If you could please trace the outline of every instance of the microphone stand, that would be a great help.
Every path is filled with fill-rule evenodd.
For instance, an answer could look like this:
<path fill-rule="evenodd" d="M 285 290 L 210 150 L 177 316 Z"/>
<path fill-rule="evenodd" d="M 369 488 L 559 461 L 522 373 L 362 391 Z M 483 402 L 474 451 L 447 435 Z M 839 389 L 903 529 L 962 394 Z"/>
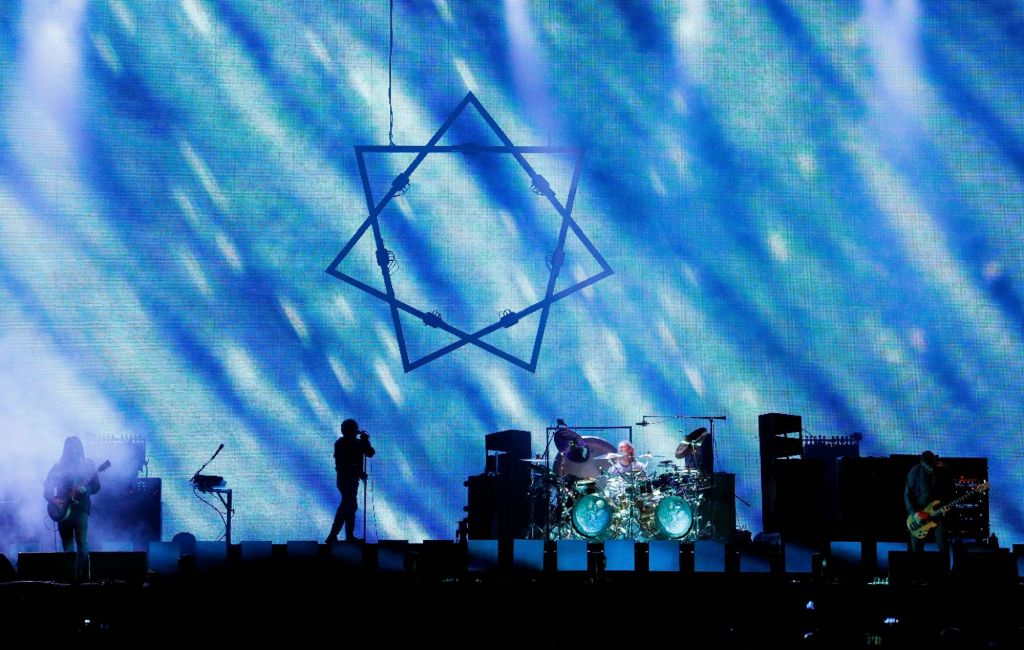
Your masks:
<path fill-rule="evenodd" d="M 551 523 L 552 515 L 551 494 L 550 487 L 546 487 L 544 491 L 546 498 L 545 508 L 544 537 L 545 541 L 551 541 Z M 555 432 L 560 428 L 556 427 L 549 431 L 546 442 L 544 455 L 545 465 L 547 472 L 545 477 L 547 481 L 551 475 L 550 450 L 550 445 Z M 556 499 L 560 496 L 556 492 Z"/>
<path fill-rule="evenodd" d="M 216 486 L 210 485 L 205 489 L 201 486 L 197 484 L 196 480 L 209 463 L 212 462 L 224 447 L 223 442 L 210 458 L 193 476 L 190 480 L 194 490 L 214 493 L 226 509 L 225 532 L 225 539 L 228 553 L 230 553 L 231 539 L 231 531 L 233 510 L 233 488 L 223 488 L 223 480 Z M 147 462 L 146 460 L 148 474 L 148 459 Z M 226 493 L 227 496 L 226 501 L 224 496 Z M 216 508 L 207 502 L 212 507 L 216 510 Z"/>
<path fill-rule="evenodd" d="M 709 434 L 711 442 L 717 452 L 717 442 L 714 435 L 714 426 L 715 420 L 721 419 L 724 420 L 726 416 L 697 416 L 697 419 L 707 420 L 709 423 Z M 712 461 L 712 475 L 715 470 L 715 459 L 713 456 Z"/>
<path fill-rule="evenodd" d="M 727 416 L 690 416 L 690 419 L 696 419 L 707 420 L 709 424 L 709 435 L 715 450 L 714 453 L 717 453 L 717 442 L 714 435 L 714 424 L 716 420 L 725 420 Z M 712 534 L 716 533 L 720 536 L 732 533 L 729 531 L 716 531 L 711 521 L 705 524 L 701 519 L 701 524 L 704 524 L 698 534 L 698 538 L 704 536 L 710 527 Z M 734 493 L 734 499 L 739 501 L 749 508 L 751 504 L 738 495 Z M 716 458 L 712 458 L 712 469 L 714 469 Z M 714 476 L 712 475 L 711 479 L 713 485 Z"/>
<path fill-rule="evenodd" d="M 712 421 L 712 427 L 714 420 L 726 420 L 728 416 L 702 416 L 680 415 L 644 415 L 641 419 L 642 424 L 636 423 L 641 426 L 647 426 L 653 424 L 660 424 L 669 420 L 682 419 L 689 419 L 708 420 Z M 656 422 L 647 422 L 647 418 L 659 420 Z"/>
<path fill-rule="evenodd" d="M 694 420 L 708 420 L 708 432 L 713 446 L 717 446 L 714 434 L 714 424 L 716 420 L 726 420 L 728 416 L 702 416 L 680 415 L 645 415 L 641 417 L 642 426 L 646 426 L 652 424 L 658 424 L 673 420 L 689 419 Z M 708 528 L 713 528 L 711 521 L 705 524 L 700 513 L 700 507 L 698 506 L 695 513 L 697 525 L 695 528 L 696 534 L 696 538 L 700 539 L 706 533 Z M 714 478 L 714 470 L 715 460 L 712 456 L 712 475 L 705 478 L 713 482 Z M 648 418 L 659 420 L 656 422 L 647 422 Z M 699 493 L 699 499 L 703 499 L 703 494 Z M 697 459 L 696 454 L 693 458 L 696 464 Z M 741 501 L 744 501 L 737 496 L 735 497 Z M 702 470 L 698 476 L 703 473 Z"/>
<path fill-rule="evenodd" d="M 363 531 L 364 535 L 363 540 L 364 544 L 368 543 L 367 522 L 367 509 L 368 477 L 367 467 L 368 459 L 364 452 L 362 455 L 362 468 L 363 476 L 365 476 L 364 481 L 363 499 L 364 503 L 363 512 Z M 363 439 L 368 444 L 368 438 L 364 432 Z"/>

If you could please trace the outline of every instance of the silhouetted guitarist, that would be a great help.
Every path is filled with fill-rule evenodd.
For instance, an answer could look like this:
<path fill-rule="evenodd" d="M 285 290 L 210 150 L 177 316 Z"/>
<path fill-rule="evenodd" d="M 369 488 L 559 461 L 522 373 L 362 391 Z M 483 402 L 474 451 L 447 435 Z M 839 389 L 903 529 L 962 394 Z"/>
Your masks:
<path fill-rule="evenodd" d="M 62 456 L 51 469 L 44 483 L 44 497 L 48 503 L 48 513 L 56 521 L 64 551 L 71 552 L 77 545 L 79 579 L 88 580 L 88 521 L 91 508 L 91 496 L 100 490 L 98 473 L 92 460 L 86 458 L 81 440 L 76 435 L 65 438 Z M 110 464 L 106 462 L 104 469 Z"/>
<path fill-rule="evenodd" d="M 904 499 L 908 515 L 918 522 L 928 521 L 932 517 L 926 509 L 935 501 L 944 500 L 950 492 L 942 471 L 946 467 L 932 451 L 925 451 L 921 454 L 920 462 L 911 469 L 906 480 Z M 935 541 L 940 551 L 948 553 L 948 543 L 945 524 L 941 517 L 937 517 L 933 520 Z M 924 550 L 926 537 L 919 537 L 912 534 L 910 538 L 910 547 L 912 551 L 919 552 Z"/>

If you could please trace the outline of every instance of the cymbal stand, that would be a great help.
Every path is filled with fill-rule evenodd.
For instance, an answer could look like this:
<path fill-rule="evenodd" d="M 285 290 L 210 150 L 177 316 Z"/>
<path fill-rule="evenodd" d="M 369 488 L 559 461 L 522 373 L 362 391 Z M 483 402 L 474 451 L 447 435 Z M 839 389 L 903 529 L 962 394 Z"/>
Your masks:
<path fill-rule="evenodd" d="M 618 475 L 623 481 L 624 496 L 628 504 L 627 516 L 625 526 L 623 533 L 625 539 L 631 539 L 636 541 L 640 531 L 636 502 L 639 497 L 638 486 L 639 472 L 631 470 L 636 461 L 633 461 L 628 472 L 619 471 Z"/>
<path fill-rule="evenodd" d="M 524 535 L 526 539 L 546 539 L 546 535 L 545 528 L 549 511 L 549 505 L 545 504 L 545 526 L 539 525 L 537 521 L 537 512 L 536 507 L 539 494 L 548 492 L 545 488 L 543 478 L 534 473 L 528 491 L 528 496 L 530 519 L 530 524 Z"/>
<path fill-rule="evenodd" d="M 550 478 L 552 474 L 550 456 L 550 446 L 554 436 L 556 429 L 549 429 L 547 436 L 543 457 L 546 470 L 543 493 L 545 497 L 544 512 L 543 538 L 546 542 L 552 539 L 552 527 L 551 523 L 556 510 L 560 504 L 561 495 L 559 494 L 557 485 L 551 485 Z M 554 500 L 552 497 L 552 489 L 554 489 Z"/>
<path fill-rule="evenodd" d="M 694 525 L 692 528 L 692 541 L 717 537 L 715 536 L 716 530 L 711 520 L 704 524 L 701 506 L 704 496 L 698 489 L 693 498 L 694 516 Z M 691 538 L 691 535 L 686 536 Z"/>
<path fill-rule="evenodd" d="M 703 479 L 704 485 L 698 484 L 695 498 L 697 502 L 695 521 L 696 539 L 718 538 L 720 534 L 715 527 L 713 521 L 703 522 L 704 517 L 701 513 L 700 503 L 705 497 L 703 490 L 709 488 L 714 482 L 715 461 L 714 454 L 719 446 L 715 434 L 715 420 L 724 420 L 726 416 L 694 416 L 689 419 L 699 419 L 708 421 L 708 434 L 713 451 L 709 452 L 705 449 L 702 453 L 707 454 L 712 454 L 710 461 L 712 474 L 708 476 L 704 476 L 703 468 L 697 463 L 698 472 L 698 480 Z M 698 457 L 694 457 L 694 462 L 699 461 Z"/>
<path fill-rule="evenodd" d="M 636 509 L 636 502 L 638 497 L 637 482 L 638 472 L 631 470 L 636 461 L 632 461 L 630 467 L 629 478 L 627 484 L 627 494 L 629 506 L 629 515 L 627 519 L 627 529 L 626 533 L 628 538 L 636 541 L 639 531 Z M 634 529 L 634 524 L 638 525 Z"/>
<path fill-rule="evenodd" d="M 717 450 L 718 446 L 718 442 L 715 436 L 715 420 L 724 420 L 726 416 L 697 416 L 692 419 L 700 419 L 708 421 L 708 435 L 711 441 L 712 449 Z M 708 479 L 713 479 L 713 474 L 715 470 L 715 459 L 713 454 L 711 460 L 712 476 Z M 716 452 L 713 451 L 712 454 Z"/>

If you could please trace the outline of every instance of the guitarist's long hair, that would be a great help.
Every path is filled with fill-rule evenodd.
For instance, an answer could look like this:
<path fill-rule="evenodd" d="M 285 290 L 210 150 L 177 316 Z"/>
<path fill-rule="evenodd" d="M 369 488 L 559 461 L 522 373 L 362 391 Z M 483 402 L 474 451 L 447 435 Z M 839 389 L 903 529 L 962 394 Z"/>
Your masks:
<path fill-rule="evenodd" d="M 70 436 L 65 439 L 63 451 L 58 464 L 69 466 L 82 464 L 85 460 L 83 444 L 78 436 Z"/>

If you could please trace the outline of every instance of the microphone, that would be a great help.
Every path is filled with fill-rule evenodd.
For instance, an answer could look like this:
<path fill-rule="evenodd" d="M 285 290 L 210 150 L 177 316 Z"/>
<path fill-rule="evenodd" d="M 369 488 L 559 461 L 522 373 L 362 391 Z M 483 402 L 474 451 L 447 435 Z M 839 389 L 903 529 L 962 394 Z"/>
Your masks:
<path fill-rule="evenodd" d="M 210 491 L 209 488 L 225 485 L 222 477 L 213 477 L 200 475 L 201 473 L 216 457 L 225 446 L 222 442 L 209 460 L 201 466 L 189 481 L 202 491 Z M 213 478 L 220 482 L 210 483 Z"/>
<path fill-rule="evenodd" d="M 647 426 L 651 423 L 646 422 L 645 418 L 641 420 L 643 421 L 637 422 L 634 424 L 637 426 Z"/>

